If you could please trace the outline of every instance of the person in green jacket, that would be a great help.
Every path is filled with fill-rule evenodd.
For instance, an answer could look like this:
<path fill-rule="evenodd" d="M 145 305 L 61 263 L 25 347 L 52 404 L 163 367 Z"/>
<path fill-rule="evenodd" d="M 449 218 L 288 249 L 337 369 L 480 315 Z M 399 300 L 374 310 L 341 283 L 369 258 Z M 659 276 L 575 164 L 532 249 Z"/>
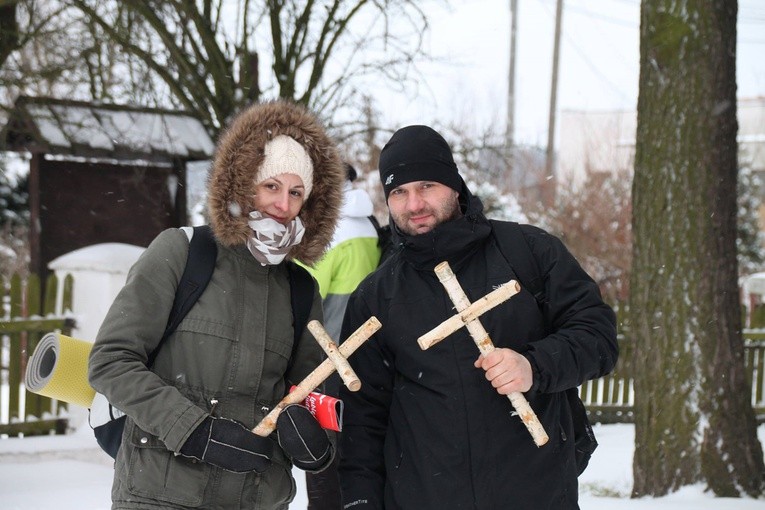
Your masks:
<path fill-rule="evenodd" d="M 322 350 L 306 329 L 295 346 L 287 261 L 295 258 L 311 264 L 320 259 L 332 238 L 340 207 L 345 171 L 335 147 L 314 115 L 300 106 L 283 100 L 251 106 L 238 115 L 219 139 L 208 185 L 208 213 L 218 249 L 215 270 L 205 291 L 171 336 L 162 344 L 149 368 L 148 359 L 162 337 L 186 259 L 190 239 L 182 229 L 169 229 L 159 234 L 131 269 L 126 282 L 111 307 L 99 331 L 89 359 L 89 383 L 128 416 L 116 461 L 112 495 L 113 509 L 202 508 L 229 509 L 286 509 L 296 494 L 291 466 L 314 472 L 327 467 L 334 455 L 334 437 L 329 437 L 304 406 L 288 406 L 278 419 L 276 433 L 264 438 L 250 432 L 282 397 L 322 362 Z M 316 287 L 309 319 L 322 320 L 321 297 Z"/>
<path fill-rule="evenodd" d="M 352 184 L 357 179 L 357 172 L 353 166 L 346 163 L 346 180 L 343 191 L 343 198 L 339 221 L 328 250 L 322 259 L 313 266 L 305 266 L 318 281 L 324 309 L 324 328 L 335 342 L 341 342 L 340 335 L 344 315 L 349 296 L 366 276 L 377 268 L 381 255 L 376 228 L 370 220 L 373 210 L 373 203 L 367 192 L 359 188 L 354 188 Z M 341 500 L 336 459 L 328 468 L 318 473 L 306 472 L 306 485 L 308 497 L 308 510 L 340 510 Z M 326 381 L 326 393 L 337 397 L 341 380 L 334 374 Z"/>
<path fill-rule="evenodd" d="M 328 249 L 320 261 L 313 265 L 302 264 L 317 280 L 323 302 L 324 318 L 324 326 L 330 337 L 338 341 L 342 325 L 342 321 L 349 296 L 366 276 L 377 268 L 381 256 L 376 228 L 369 219 L 373 212 L 373 203 L 367 192 L 359 188 L 354 188 L 352 184 L 357 179 L 357 172 L 352 165 L 345 163 L 346 175 L 339 221 Z"/>

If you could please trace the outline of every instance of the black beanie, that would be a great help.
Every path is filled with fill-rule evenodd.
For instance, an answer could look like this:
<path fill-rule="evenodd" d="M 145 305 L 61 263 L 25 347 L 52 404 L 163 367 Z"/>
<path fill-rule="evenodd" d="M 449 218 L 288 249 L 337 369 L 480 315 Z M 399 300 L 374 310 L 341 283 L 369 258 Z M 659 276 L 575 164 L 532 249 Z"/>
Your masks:
<path fill-rule="evenodd" d="M 379 162 L 379 171 L 386 201 L 392 189 L 407 183 L 417 181 L 431 181 L 443 184 L 459 192 L 462 190 L 462 181 L 455 163 L 449 146 L 442 136 L 430 127 L 418 125 L 403 127 L 395 132 L 381 152 Z"/>

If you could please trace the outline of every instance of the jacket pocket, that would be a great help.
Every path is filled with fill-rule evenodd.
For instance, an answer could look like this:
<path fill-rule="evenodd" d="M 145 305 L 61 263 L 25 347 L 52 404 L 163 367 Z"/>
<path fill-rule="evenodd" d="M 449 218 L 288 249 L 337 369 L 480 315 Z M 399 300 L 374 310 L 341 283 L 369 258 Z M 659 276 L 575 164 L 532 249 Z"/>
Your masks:
<path fill-rule="evenodd" d="M 177 456 L 172 452 L 156 437 L 142 430 L 129 419 L 129 442 L 130 452 L 127 473 L 127 486 L 130 493 L 142 497 L 192 507 L 201 505 L 211 468 L 205 463 L 181 456 Z"/>
<path fill-rule="evenodd" d="M 233 328 L 211 320 L 194 317 L 184 320 L 173 335 L 159 351 L 154 363 L 153 371 L 165 379 L 168 383 L 177 387 L 204 388 L 207 392 L 219 395 L 226 386 L 231 368 L 231 363 L 234 359 L 236 341 Z"/>
<path fill-rule="evenodd" d="M 264 358 L 263 367 L 263 379 L 266 380 L 270 377 L 276 376 L 277 379 L 281 380 L 286 372 L 290 363 L 290 359 L 292 355 L 292 349 L 293 339 L 290 337 L 278 337 L 270 336 L 266 338 L 265 347 L 263 354 Z"/>
<path fill-rule="evenodd" d="M 220 321 L 197 316 L 189 315 L 180 323 L 176 330 L 179 332 L 188 332 L 211 336 L 229 340 L 233 340 L 234 336 L 234 329 L 230 324 Z"/>

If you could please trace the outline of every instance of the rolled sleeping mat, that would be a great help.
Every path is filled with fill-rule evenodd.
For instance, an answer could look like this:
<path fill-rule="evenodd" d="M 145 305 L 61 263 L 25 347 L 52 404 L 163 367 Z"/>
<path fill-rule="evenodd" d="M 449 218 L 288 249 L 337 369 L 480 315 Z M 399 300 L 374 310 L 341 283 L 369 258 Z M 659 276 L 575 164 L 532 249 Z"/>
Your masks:
<path fill-rule="evenodd" d="M 89 408 L 94 400 L 95 392 L 88 383 L 87 375 L 89 354 L 93 344 L 89 342 L 69 337 L 58 333 L 53 332 L 45 335 L 38 344 L 28 362 L 25 377 L 26 389 L 31 392 L 65 402 L 79 405 Z"/>

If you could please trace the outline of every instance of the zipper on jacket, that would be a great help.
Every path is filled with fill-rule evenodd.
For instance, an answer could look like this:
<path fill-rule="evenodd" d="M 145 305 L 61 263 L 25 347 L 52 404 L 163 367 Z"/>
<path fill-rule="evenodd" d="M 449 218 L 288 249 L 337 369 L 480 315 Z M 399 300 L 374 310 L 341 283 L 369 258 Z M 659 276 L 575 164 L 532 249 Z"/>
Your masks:
<path fill-rule="evenodd" d="M 214 412 L 217 406 L 219 401 L 215 398 L 212 398 L 210 401 L 211 407 L 209 413 L 212 416 L 214 416 Z"/>

